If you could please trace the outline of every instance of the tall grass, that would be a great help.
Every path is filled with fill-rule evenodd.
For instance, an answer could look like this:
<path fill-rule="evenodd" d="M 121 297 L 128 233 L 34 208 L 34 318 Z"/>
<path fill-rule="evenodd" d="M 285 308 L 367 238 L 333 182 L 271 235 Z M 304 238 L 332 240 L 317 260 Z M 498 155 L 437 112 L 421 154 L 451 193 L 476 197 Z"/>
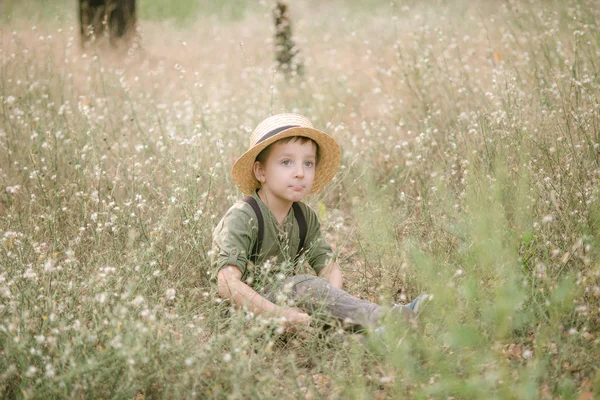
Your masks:
<path fill-rule="evenodd" d="M 117 56 L 99 48 L 79 49 L 74 13 L 36 22 L 35 28 L 19 13 L 1 28 L 0 123 L 0 393 L 7 398 L 71 397 L 80 398 L 323 398 L 587 398 L 600 395 L 599 347 L 600 313 L 600 202 L 599 7 L 594 1 L 466 3 L 457 0 L 453 4 L 383 3 L 372 9 L 341 2 L 294 4 L 292 16 L 307 73 L 302 81 L 288 82 L 273 70 L 272 33 L 267 4 L 243 17 L 218 20 L 202 14 L 187 27 L 177 28 L 143 17 L 143 49 Z M 241 196 L 231 181 L 230 166 L 247 145 L 247 137 L 257 122 L 280 110 L 304 113 L 339 141 L 344 152 L 340 172 L 328 189 L 308 201 L 319 212 L 326 235 L 336 250 L 349 292 L 387 305 L 427 292 L 433 295 L 413 328 L 392 322 L 382 338 L 352 333 L 335 324 L 299 335 L 282 334 L 275 321 L 244 314 L 219 301 L 210 283 L 211 232 L 225 210 Z"/>

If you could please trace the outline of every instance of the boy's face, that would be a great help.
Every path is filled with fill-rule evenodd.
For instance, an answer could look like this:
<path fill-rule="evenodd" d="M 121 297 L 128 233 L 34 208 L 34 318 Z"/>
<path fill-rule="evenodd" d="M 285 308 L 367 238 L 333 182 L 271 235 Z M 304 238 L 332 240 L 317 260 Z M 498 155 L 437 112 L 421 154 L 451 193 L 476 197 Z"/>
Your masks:
<path fill-rule="evenodd" d="M 254 170 L 256 177 L 261 183 L 261 192 L 265 194 L 269 200 L 276 200 L 286 202 L 296 202 L 302 200 L 311 190 L 314 182 L 316 166 L 316 145 L 311 141 L 303 143 L 295 140 L 286 143 L 274 142 L 264 165 L 257 161 Z"/>

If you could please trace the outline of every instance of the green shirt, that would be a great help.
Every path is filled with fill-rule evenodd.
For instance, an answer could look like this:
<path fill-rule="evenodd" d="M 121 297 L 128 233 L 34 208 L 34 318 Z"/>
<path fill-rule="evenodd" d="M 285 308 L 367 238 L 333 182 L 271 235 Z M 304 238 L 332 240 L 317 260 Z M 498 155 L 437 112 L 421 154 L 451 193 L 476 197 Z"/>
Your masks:
<path fill-rule="evenodd" d="M 257 290 L 297 273 L 294 261 L 300 240 L 298 224 L 292 207 L 285 219 L 281 228 L 276 218 L 255 191 L 252 195 L 256 200 L 262 212 L 264 221 L 264 235 L 260 253 L 257 258 L 256 265 L 252 264 L 249 257 L 258 235 L 258 225 L 257 218 L 251 206 L 245 202 L 240 200 L 229 209 L 218 224 L 213 233 L 214 256 L 216 273 L 229 264 L 235 266 L 242 272 L 242 280 Z M 300 206 L 307 222 L 307 232 L 303 257 L 317 274 L 322 270 L 333 256 L 333 251 L 324 238 L 320 229 L 320 224 L 315 213 L 309 206 L 300 202 Z M 302 258 L 298 265 L 302 264 Z"/>

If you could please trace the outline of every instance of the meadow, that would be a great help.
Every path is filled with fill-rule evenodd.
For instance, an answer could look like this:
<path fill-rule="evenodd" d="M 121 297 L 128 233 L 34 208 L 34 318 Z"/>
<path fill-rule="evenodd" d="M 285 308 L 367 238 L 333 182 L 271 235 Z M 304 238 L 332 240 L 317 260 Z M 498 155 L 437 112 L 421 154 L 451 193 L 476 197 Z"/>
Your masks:
<path fill-rule="evenodd" d="M 118 53 L 101 43 L 81 49 L 74 1 L 3 1 L 0 8 L 0 398 L 216 398 L 352 399 L 445 398 L 591 399 L 600 397 L 600 4 L 592 0 L 511 0 L 500 2 L 454 0 L 447 2 L 309 0 L 290 4 L 294 35 L 305 69 L 304 76 L 288 79 L 274 67 L 272 2 L 180 1 L 176 8 L 163 0 L 140 0 L 139 43 Z M 324 191 L 306 201 L 316 209 L 345 276 L 345 288 L 352 294 L 387 305 L 403 302 L 424 291 L 432 295 L 413 328 L 399 324 L 380 337 L 354 332 L 335 324 L 299 334 L 283 334 L 276 321 L 236 311 L 218 299 L 211 281 L 211 233 L 223 213 L 242 195 L 231 181 L 231 163 L 247 148 L 249 135 L 259 121 L 280 111 L 307 114 L 316 127 L 332 134 L 343 148 L 339 174 Z"/>

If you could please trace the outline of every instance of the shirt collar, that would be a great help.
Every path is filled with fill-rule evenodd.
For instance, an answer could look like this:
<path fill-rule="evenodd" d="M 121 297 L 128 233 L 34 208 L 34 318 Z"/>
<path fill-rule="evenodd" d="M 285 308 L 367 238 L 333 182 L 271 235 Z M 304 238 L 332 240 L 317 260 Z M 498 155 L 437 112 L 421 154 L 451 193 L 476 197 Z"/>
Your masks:
<path fill-rule="evenodd" d="M 258 193 L 258 189 L 255 189 L 251 195 L 257 202 L 263 213 L 269 216 L 267 218 L 271 219 L 271 221 L 276 221 L 276 218 L 269 208 L 262 200 L 259 196 Z M 287 215 L 284 221 L 284 226 L 287 226 L 290 220 L 293 216 L 293 207 L 290 207 L 290 210 Z M 277 223 L 274 225 L 278 225 Z"/>

